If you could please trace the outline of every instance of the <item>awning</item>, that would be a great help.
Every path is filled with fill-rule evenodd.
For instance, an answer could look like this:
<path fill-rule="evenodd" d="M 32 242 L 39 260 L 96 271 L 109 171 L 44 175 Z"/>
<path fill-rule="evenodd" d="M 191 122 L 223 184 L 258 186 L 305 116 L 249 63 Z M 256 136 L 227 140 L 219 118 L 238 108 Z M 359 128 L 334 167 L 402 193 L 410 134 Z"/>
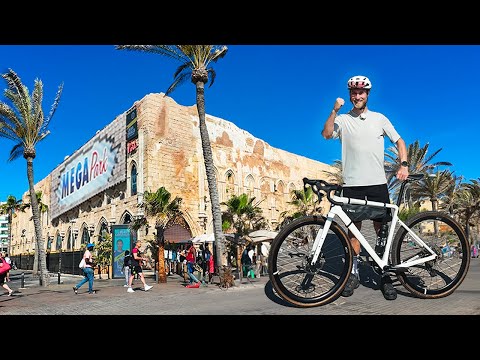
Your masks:
<path fill-rule="evenodd" d="M 248 238 L 254 243 L 262 242 L 266 241 L 269 242 L 271 241 L 277 236 L 278 232 L 267 230 L 257 230 L 248 234 Z"/>
<path fill-rule="evenodd" d="M 213 243 L 215 240 L 215 238 L 213 233 L 209 233 L 211 234 L 205 234 L 199 235 L 191 239 L 190 240 L 194 243 Z M 224 235 L 227 241 L 233 238 L 235 236 L 232 234 L 224 234 Z"/>

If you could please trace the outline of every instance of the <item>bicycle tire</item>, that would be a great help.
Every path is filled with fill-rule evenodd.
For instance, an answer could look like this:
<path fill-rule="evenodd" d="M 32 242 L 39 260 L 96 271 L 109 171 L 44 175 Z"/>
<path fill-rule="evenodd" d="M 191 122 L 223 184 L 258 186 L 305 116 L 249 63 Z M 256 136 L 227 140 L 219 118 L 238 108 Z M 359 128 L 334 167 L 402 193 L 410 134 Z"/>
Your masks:
<path fill-rule="evenodd" d="M 411 293 L 418 298 L 431 299 L 446 297 L 454 292 L 464 280 L 469 268 L 470 261 L 468 240 L 460 224 L 448 214 L 437 211 L 428 211 L 419 213 L 406 221 L 406 225 L 418 234 L 427 245 L 435 251 L 438 256 L 435 260 L 422 264 L 410 267 L 407 272 L 397 273 L 397 277 L 401 284 Z M 420 247 L 409 239 L 408 233 L 404 228 L 400 227 L 396 234 L 392 247 L 392 263 L 397 266 L 413 255 L 423 255 Z M 458 257 L 445 253 L 441 250 L 446 244 L 457 247 L 463 255 Z"/>
<path fill-rule="evenodd" d="M 353 252 L 346 233 L 336 222 L 332 222 L 329 232 L 326 238 L 316 265 L 312 267 L 309 263 L 308 257 L 316 235 L 325 225 L 325 217 L 312 215 L 296 219 L 281 230 L 272 242 L 268 262 L 268 270 L 269 278 L 273 288 L 279 296 L 287 302 L 295 306 L 304 308 L 324 305 L 334 301 L 340 296 L 345 286 L 352 268 L 353 258 Z"/>

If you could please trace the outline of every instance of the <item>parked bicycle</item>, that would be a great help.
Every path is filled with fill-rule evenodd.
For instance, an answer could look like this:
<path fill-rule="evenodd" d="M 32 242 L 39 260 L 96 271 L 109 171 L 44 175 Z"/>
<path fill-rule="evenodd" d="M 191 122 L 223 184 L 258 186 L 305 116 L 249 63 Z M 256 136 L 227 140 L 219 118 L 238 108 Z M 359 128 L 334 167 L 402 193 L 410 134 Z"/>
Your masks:
<path fill-rule="evenodd" d="M 470 260 L 470 256 L 445 256 L 441 249 L 447 244 L 458 249 L 459 254 L 469 254 L 470 246 L 463 230 L 459 223 L 448 214 L 438 211 L 422 211 L 403 222 L 398 216 L 406 185 L 423 178 L 422 174 L 411 175 L 401 185 L 397 204 L 392 204 L 341 197 L 342 186 L 321 180 L 303 179 L 304 187 L 310 186 L 317 196 L 319 201 L 325 196 L 332 205 L 327 215 L 310 215 L 295 220 L 282 229 L 272 242 L 268 264 L 269 277 L 274 289 L 281 298 L 298 307 L 311 307 L 324 305 L 335 301 L 341 294 L 351 273 L 354 253 L 346 232 L 335 219 L 338 218 L 359 241 L 372 260 L 372 264 L 379 271 L 395 275 L 403 286 L 416 297 L 426 299 L 440 298 L 450 295 L 460 286 L 468 271 Z M 391 209 L 392 217 L 385 244 L 372 246 L 354 224 L 342 207 L 344 204 Z"/>

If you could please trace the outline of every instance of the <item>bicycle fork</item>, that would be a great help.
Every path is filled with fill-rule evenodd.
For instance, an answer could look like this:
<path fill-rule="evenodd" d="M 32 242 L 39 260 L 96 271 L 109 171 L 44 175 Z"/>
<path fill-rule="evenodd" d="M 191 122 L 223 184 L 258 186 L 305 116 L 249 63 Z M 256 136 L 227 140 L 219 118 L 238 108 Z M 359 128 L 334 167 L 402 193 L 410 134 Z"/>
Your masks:
<path fill-rule="evenodd" d="M 309 255 L 311 256 L 310 264 L 312 267 L 316 264 L 319 257 L 325 240 L 328 233 L 333 220 L 332 214 L 329 212 L 326 218 L 324 226 L 322 230 L 317 232 L 311 251 Z"/>

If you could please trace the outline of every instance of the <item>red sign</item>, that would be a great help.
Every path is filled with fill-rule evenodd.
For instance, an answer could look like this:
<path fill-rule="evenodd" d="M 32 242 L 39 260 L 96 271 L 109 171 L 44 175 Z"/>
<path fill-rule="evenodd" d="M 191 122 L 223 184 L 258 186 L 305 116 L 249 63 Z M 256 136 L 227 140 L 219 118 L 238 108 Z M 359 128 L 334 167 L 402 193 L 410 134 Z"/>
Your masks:
<path fill-rule="evenodd" d="M 129 154 L 131 153 L 138 148 L 138 139 L 135 139 L 127 143 L 127 153 Z"/>

